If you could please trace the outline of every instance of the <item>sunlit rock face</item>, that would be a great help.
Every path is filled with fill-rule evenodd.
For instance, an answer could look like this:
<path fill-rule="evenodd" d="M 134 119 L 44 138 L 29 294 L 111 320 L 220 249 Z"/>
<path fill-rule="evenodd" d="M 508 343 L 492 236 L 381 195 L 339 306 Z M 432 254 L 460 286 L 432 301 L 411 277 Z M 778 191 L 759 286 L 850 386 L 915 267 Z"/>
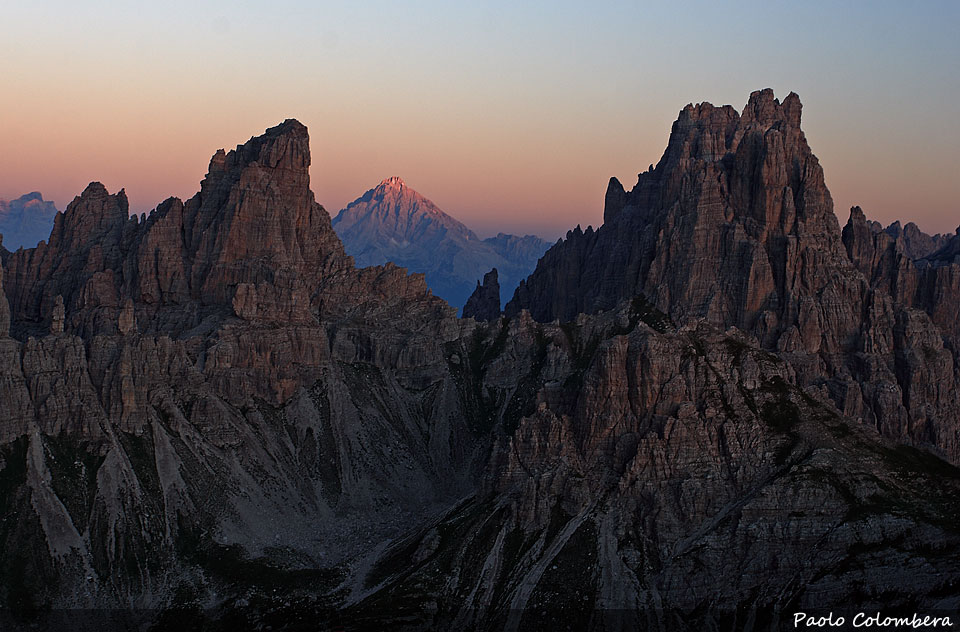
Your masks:
<path fill-rule="evenodd" d="M 918 271 L 915 293 L 893 294 L 906 267 L 859 217 L 842 239 L 820 171 L 799 130 L 799 99 L 759 92 L 743 112 L 703 105 L 683 110 L 662 162 L 629 193 L 612 183 L 605 227 L 576 233 L 550 251 L 503 318 L 495 307 L 493 274 L 476 290 L 491 319 L 462 318 L 428 290 L 423 277 L 393 265 L 356 269 L 309 189 L 307 129 L 290 120 L 213 159 L 198 194 L 186 202 L 168 199 L 143 221 L 127 217 L 126 197 L 93 183 L 57 219 L 49 243 L 4 258 L 0 309 L 0 623 L 9 609 L 52 618 L 59 608 L 122 608 L 119 616 L 155 618 L 186 612 L 208 619 L 258 621 L 278 628 L 305 620 L 388 629 L 470 629 L 703 627 L 713 622 L 735 630 L 745 615 L 760 629 L 774 629 L 779 611 L 834 606 L 950 608 L 960 574 L 960 471 L 936 455 L 955 456 L 955 345 L 935 302 L 925 303 L 923 287 L 950 288 L 953 241 L 909 259 Z"/>

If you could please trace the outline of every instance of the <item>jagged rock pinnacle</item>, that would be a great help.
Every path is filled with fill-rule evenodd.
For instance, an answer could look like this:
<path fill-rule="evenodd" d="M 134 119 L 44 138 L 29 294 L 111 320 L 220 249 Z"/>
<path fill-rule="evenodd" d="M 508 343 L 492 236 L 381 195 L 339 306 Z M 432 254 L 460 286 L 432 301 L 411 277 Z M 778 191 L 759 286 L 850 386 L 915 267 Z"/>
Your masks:
<path fill-rule="evenodd" d="M 500 317 L 500 289 L 497 269 L 493 268 L 484 275 L 482 284 L 478 282 L 475 291 L 469 298 L 463 308 L 463 318 L 471 318 L 480 321 L 493 321 Z"/>

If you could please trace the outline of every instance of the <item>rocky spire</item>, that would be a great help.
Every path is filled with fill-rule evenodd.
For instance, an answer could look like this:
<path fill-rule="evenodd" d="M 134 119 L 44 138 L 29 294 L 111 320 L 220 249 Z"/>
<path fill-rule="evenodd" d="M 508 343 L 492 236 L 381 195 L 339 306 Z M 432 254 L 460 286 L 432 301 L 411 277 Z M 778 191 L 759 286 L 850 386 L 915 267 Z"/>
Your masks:
<path fill-rule="evenodd" d="M 735 327 L 752 335 L 767 349 L 790 355 L 804 384 L 849 384 L 829 391 L 839 409 L 859 417 L 891 437 L 926 443 L 937 427 L 936 446 L 945 453 L 958 455 L 957 354 L 943 347 L 960 348 L 960 334 L 954 297 L 960 296 L 960 256 L 947 245 L 916 264 L 906 254 L 903 237 L 894 238 L 867 221 L 855 206 L 842 238 L 822 170 L 801 129 L 801 103 L 793 92 L 781 104 L 769 89 L 752 93 L 742 112 L 705 103 L 685 106 L 674 123 L 666 150 L 655 168 L 641 174 L 635 187 L 622 195 L 612 182 L 605 200 L 605 225 L 595 232 L 571 231 L 564 242 L 552 248 L 506 306 L 507 316 L 526 308 L 540 322 L 573 320 L 579 314 L 611 309 L 623 301 L 641 295 L 680 325 L 699 318 L 721 328 Z"/>
<path fill-rule="evenodd" d="M 129 205 L 124 191 L 111 195 L 100 182 L 91 182 L 80 195 L 71 202 L 63 213 L 57 213 L 48 243 L 14 253 L 8 258 L 8 293 L 12 320 L 23 323 L 29 333 L 42 334 L 49 319 L 49 310 L 59 294 L 64 304 L 71 307 L 112 305 L 116 303 L 125 253 L 129 250 L 132 225 L 128 217 Z"/>
<path fill-rule="evenodd" d="M 570 320 L 578 313 L 611 308 L 620 300 L 644 293 L 678 321 L 700 316 L 718 324 L 753 329 L 761 320 L 779 330 L 785 318 L 792 318 L 800 295 L 815 292 L 814 286 L 830 277 L 813 279 L 797 274 L 810 266 L 801 253 L 807 248 L 830 266 L 845 258 L 839 239 L 839 229 L 821 169 L 800 128 L 801 108 L 799 98 L 792 92 L 781 104 L 768 89 L 752 93 L 741 115 L 732 106 L 688 105 L 680 112 L 658 166 L 639 175 L 637 185 L 627 193 L 614 178 L 608 186 L 604 208 L 605 226 L 595 232 L 572 232 L 564 245 L 549 252 L 506 309 L 509 315 L 528 308 L 537 320 Z"/>
<path fill-rule="evenodd" d="M 479 321 L 492 321 L 498 319 L 501 313 L 500 306 L 500 289 L 497 269 L 495 267 L 484 275 L 482 284 L 478 281 L 476 289 L 463 307 L 463 318 L 473 318 Z"/>
<path fill-rule="evenodd" d="M 342 246 L 332 229 L 328 214 L 315 201 L 309 186 L 310 151 L 308 129 L 296 120 L 290 119 L 229 152 L 218 151 L 211 160 L 208 174 L 202 182 L 200 193 L 186 203 L 183 212 L 185 248 L 194 261 L 189 273 L 192 293 L 206 303 L 230 304 L 236 284 L 269 282 L 289 285 L 295 276 L 307 282 L 321 274 L 332 259 L 346 261 Z"/>
<path fill-rule="evenodd" d="M 64 331 L 65 311 L 63 298 L 61 295 L 57 295 L 51 313 L 51 318 L 50 333 L 54 335 L 62 334 Z"/>
<path fill-rule="evenodd" d="M 604 203 L 604 223 L 609 223 L 613 221 L 626 204 L 626 193 L 622 185 L 617 178 L 611 177 L 609 181 Z"/>
<path fill-rule="evenodd" d="M 327 307 L 363 300 L 372 283 L 383 296 L 425 297 L 427 291 L 422 279 L 408 278 L 402 271 L 385 274 L 372 270 L 358 279 L 325 210 L 315 200 L 309 185 L 310 150 L 307 128 L 291 118 L 229 151 L 218 150 L 212 157 L 199 193 L 185 203 L 173 197 L 163 202 L 143 222 L 131 217 L 124 191 L 111 195 L 102 184 L 94 182 L 57 217 L 49 243 L 11 255 L 7 263 L 7 288 L 16 335 L 42 335 L 48 331 L 51 307 L 57 295 L 62 296 L 69 332 L 81 336 L 141 331 L 174 333 L 191 330 L 206 319 L 208 327 L 232 316 L 262 322 L 315 323 L 322 302 Z"/>
<path fill-rule="evenodd" d="M 112 196 L 101 182 L 91 182 L 79 196 L 73 200 L 63 214 L 56 215 L 54 228 L 50 236 L 49 245 L 54 248 L 65 249 L 87 249 L 94 243 L 107 241 L 112 242 L 119 241 L 123 227 L 129 218 L 129 205 L 124 189 Z"/>

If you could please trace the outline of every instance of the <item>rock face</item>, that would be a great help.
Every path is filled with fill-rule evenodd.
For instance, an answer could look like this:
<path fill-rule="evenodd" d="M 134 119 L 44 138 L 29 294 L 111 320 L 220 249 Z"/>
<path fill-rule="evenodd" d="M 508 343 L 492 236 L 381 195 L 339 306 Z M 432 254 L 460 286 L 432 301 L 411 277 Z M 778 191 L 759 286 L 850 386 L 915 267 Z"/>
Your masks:
<path fill-rule="evenodd" d="M 904 249 L 909 240 L 911 255 L 936 246 L 940 238 L 927 239 L 914 233 L 896 238 L 862 222 L 843 241 L 821 169 L 800 127 L 801 103 L 792 92 L 781 104 L 769 89 L 753 93 L 741 114 L 729 106 L 687 105 L 673 126 L 667 148 L 656 167 L 641 174 L 630 193 L 612 179 L 605 200 L 605 225 L 598 230 L 573 231 L 543 257 L 535 272 L 517 290 L 505 311 L 509 316 L 527 308 L 536 320 L 572 320 L 577 313 L 603 311 L 632 296 L 643 296 L 678 323 L 701 317 L 719 327 L 734 326 L 756 337 L 764 348 L 788 354 L 804 386 L 820 388 L 846 414 L 863 421 L 900 440 L 934 446 L 955 462 L 960 461 L 960 386 L 957 378 L 958 346 L 943 343 L 957 328 L 956 315 L 938 314 L 939 299 L 927 300 L 927 314 L 912 309 L 921 304 L 910 297 L 923 290 L 929 297 L 950 297 L 956 274 L 950 267 L 929 278 L 921 291 L 911 276 L 874 272 L 876 266 L 916 268 Z M 872 244 L 901 243 L 902 259 L 880 261 L 884 246 Z"/>
<path fill-rule="evenodd" d="M 797 377 L 791 365 L 736 330 L 720 331 L 702 320 L 678 329 L 647 303 L 635 301 L 599 315 L 560 325 L 535 323 L 525 314 L 485 331 L 477 356 L 489 356 L 480 401 L 501 412 L 504 432 L 498 436 L 480 493 L 391 547 L 372 569 L 355 611 L 381 611 L 401 621 L 421 621 L 421 629 L 747 629 L 744 618 L 754 620 L 753 629 L 783 629 L 790 612 L 907 603 L 905 593 L 928 594 L 950 584 L 921 569 L 927 564 L 953 578 L 960 570 L 956 553 L 925 555 L 919 564 L 911 563 L 928 542 L 958 552 L 960 536 L 946 518 L 959 482 L 958 470 L 925 453 L 892 444 L 796 387 Z M 530 368 L 514 391 L 512 378 L 522 357 Z M 896 518 L 875 514 L 876 508 L 901 506 Z M 436 608 L 420 607 L 425 591 Z M 862 594 L 850 587 L 863 580 Z M 880 586 L 898 586 L 886 594 Z"/>
<path fill-rule="evenodd" d="M 291 547 L 332 567 L 373 541 L 408 527 L 421 513 L 467 493 L 483 443 L 462 420 L 446 414 L 457 391 L 443 347 L 461 334 L 452 308 L 430 294 L 421 275 L 409 275 L 394 265 L 356 270 L 309 189 L 308 131 L 296 121 L 287 121 L 232 151 L 216 153 L 198 194 L 185 203 L 167 199 L 143 222 L 128 217 L 126 197 L 94 182 L 58 217 L 49 243 L 11 254 L 3 272 L 5 293 L 0 344 L 0 441 L 2 452 L 4 514 L 19 517 L 1 526 L 0 562 L 3 607 L 164 605 L 180 586 L 197 582 L 196 560 L 236 545 L 256 557 L 272 547 Z M 16 339 L 5 338 L 9 320 Z"/>
<path fill-rule="evenodd" d="M 41 192 L 33 192 L 10 201 L 0 199 L 0 235 L 2 235 L 2 245 L 9 250 L 15 250 L 19 248 L 33 248 L 42 240 L 47 239 L 53 226 L 57 210 L 53 202 L 44 201 Z"/>
<path fill-rule="evenodd" d="M 951 236 L 946 234 L 928 235 L 922 232 L 915 223 L 909 222 L 902 228 L 898 220 L 882 230 L 895 240 L 900 239 L 903 246 L 904 254 L 908 257 L 915 260 L 922 259 L 944 247 L 950 241 Z"/>
<path fill-rule="evenodd" d="M 852 262 L 872 286 L 890 296 L 899 304 L 926 312 L 946 341 L 948 347 L 955 351 L 960 348 L 960 325 L 955 306 L 960 304 L 960 230 L 951 238 L 939 235 L 933 238 L 914 230 L 893 231 L 889 229 L 873 232 L 860 207 L 852 207 L 848 222 L 843 230 L 843 241 Z"/>
<path fill-rule="evenodd" d="M 956 233 L 939 249 L 925 256 L 920 262 L 924 261 L 931 265 L 937 266 L 947 264 L 956 264 L 960 263 L 960 227 L 958 227 Z"/>
<path fill-rule="evenodd" d="M 627 194 L 614 178 L 606 194 L 604 227 L 597 231 L 572 231 L 564 243 L 555 247 L 517 293 L 508 310 L 510 314 L 527 307 L 537 320 L 570 320 L 578 313 L 612 308 L 622 299 L 643 293 L 678 320 L 701 317 L 751 330 L 775 316 L 778 320 L 768 337 L 789 328 L 789 314 L 797 312 L 800 295 L 816 291 L 819 280 L 804 278 L 801 269 L 830 270 L 841 265 L 844 259 L 838 227 L 820 167 L 800 128 L 800 100 L 792 93 L 781 105 L 770 90 L 753 93 L 741 116 L 730 105 L 718 108 L 706 103 L 684 107 L 674 125 L 663 157 L 655 168 L 641 174 L 634 189 Z"/>
<path fill-rule="evenodd" d="M 185 203 L 173 197 L 163 203 L 142 223 L 128 216 L 128 203 L 123 191 L 111 196 L 101 184 L 93 183 L 58 217 L 48 245 L 14 254 L 8 259 L 9 293 L 18 334 L 25 335 L 41 329 L 57 295 L 62 295 L 71 330 L 84 334 L 115 333 L 125 298 L 132 298 L 144 331 L 178 335 L 199 326 L 209 327 L 233 316 L 263 322 L 314 323 L 325 309 L 338 309 L 345 295 L 366 296 L 361 287 L 378 291 L 388 283 L 397 295 L 420 296 L 428 292 L 421 279 L 399 280 L 391 267 L 358 274 L 333 230 L 327 213 L 315 201 L 309 187 L 309 151 L 306 127 L 291 119 L 227 153 L 220 151 L 213 157 L 199 193 Z"/>
<path fill-rule="evenodd" d="M 813 607 L 955 609 L 960 569 L 960 471 L 935 455 L 895 441 L 917 442 L 917 407 L 927 406 L 926 443 L 948 451 L 941 414 L 953 396 L 953 354 L 926 308 L 905 307 L 865 277 L 838 239 L 795 238 L 802 258 L 798 281 L 772 274 L 774 288 L 791 289 L 800 306 L 789 327 L 767 315 L 766 328 L 717 326 L 715 313 L 682 322 L 648 300 L 636 294 L 597 314 L 544 324 L 523 310 L 488 323 L 461 319 L 415 275 L 395 266 L 355 269 L 309 190 L 307 131 L 289 120 L 229 152 L 217 152 L 196 197 L 163 202 L 145 221 L 126 218 L 126 198 L 93 183 L 58 219 L 49 243 L 10 255 L 3 268 L 0 312 L 0 627 L 48 624 L 60 609 L 97 608 L 139 629 L 188 612 L 194 628 L 217 617 L 279 628 L 308 620 L 375 629 L 679 628 L 702 629 L 785 629 L 782 614 Z M 833 349 L 836 321 L 845 322 L 848 297 L 874 322 L 855 352 L 806 350 L 817 322 L 822 348 Z M 799 120 L 799 104 L 772 105 L 757 95 L 755 119 Z M 811 214 L 824 197 L 783 195 L 807 227 L 829 223 Z M 574 235 L 548 258 L 576 245 L 606 238 L 607 227 Z M 709 140 L 689 128 L 685 146 L 705 164 Z M 619 192 L 607 196 L 613 223 L 631 222 L 631 207 L 616 208 Z M 761 256 L 768 243 L 730 228 Z M 810 158 L 797 187 L 818 185 Z M 930 254 L 916 269 L 954 269 Z M 872 380 L 857 382 L 848 354 Z M 900 434 L 887 412 L 905 410 Z M 819 282 L 823 298 L 813 303 L 805 292 Z M 662 175 L 694 186 L 701 178 Z M 676 287 L 695 296 L 694 278 Z M 867 293 L 842 295 L 833 283 Z M 867 258 L 873 241 L 853 249 Z M 782 237 L 780 218 L 768 234 Z M 497 285 L 492 272 L 480 290 Z M 782 124 L 776 133 L 799 138 Z"/>
<path fill-rule="evenodd" d="M 495 268 L 484 275 L 482 286 L 478 281 L 476 289 L 467 301 L 463 309 L 463 318 L 471 318 L 480 321 L 490 321 L 498 319 L 501 313 L 500 306 L 500 289 L 497 269 Z"/>
<path fill-rule="evenodd" d="M 391 262 L 415 272 L 424 273 L 427 283 L 434 293 L 458 308 L 464 305 L 480 275 L 495 266 L 502 275 L 505 287 L 511 292 L 534 268 L 538 259 L 548 247 L 548 243 L 532 235 L 521 237 L 500 233 L 496 237 L 480 240 L 472 231 L 405 184 L 399 177 L 392 177 L 382 182 L 339 212 L 332 224 L 342 240 L 347 252 L 354 257 L 358 265 L 376 265 Z"/>

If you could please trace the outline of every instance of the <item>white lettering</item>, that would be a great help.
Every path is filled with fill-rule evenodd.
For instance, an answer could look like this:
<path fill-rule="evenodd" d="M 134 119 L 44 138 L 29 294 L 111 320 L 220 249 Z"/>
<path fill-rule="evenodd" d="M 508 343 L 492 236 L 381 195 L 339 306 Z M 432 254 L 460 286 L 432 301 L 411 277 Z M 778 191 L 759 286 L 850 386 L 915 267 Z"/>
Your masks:
<path fill-rule="evenodd" d="M 797 628 L 802 623 L 804 627 L 840 627 L 844 625 L 846 621 L 844 617 L 840 616 L 835 619 L 832 612 L 825 616 L 815 616 L 800 612 L 794 614 L 794 627 Z"/>
<path fill-rule="evenodd" d="M 928 615 L 921 616 L 914 612 L 911 617 L 883 617 L 879 611 L 869 615 L 861 611 L 853 617 L 852 624 L 854 628 L 873 627 L 905 627 L 914 629 L 928 627 L 938 628 L 936 627 L 953 628 L 953 620 L 949 617 L 932 617 Z M 808 620 L 813 618 L 808 616 Z"/>

